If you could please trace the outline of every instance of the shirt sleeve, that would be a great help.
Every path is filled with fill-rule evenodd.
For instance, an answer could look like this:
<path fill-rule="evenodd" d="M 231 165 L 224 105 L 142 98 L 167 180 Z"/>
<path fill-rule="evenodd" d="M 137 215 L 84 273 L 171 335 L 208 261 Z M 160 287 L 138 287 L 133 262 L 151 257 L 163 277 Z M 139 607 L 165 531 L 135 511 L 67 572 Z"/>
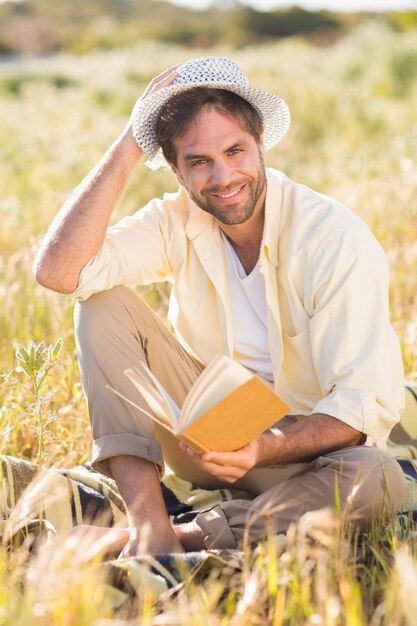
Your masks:
<path fill-rule="evenodd" d="M 392 426 L 398 421 L 404 402 L 404 384 L 402 360 L 398 340 L 389 319 L 389 280 L 387 260 L 382 249 L 367 227 L 342 228 L 335 234 L 323 241 L 313 261 L 310 279 L 313 315 L 310 321 L 310 335 L 314 365 L 324 396 L 315 406 L 314 413 L 323 413 L 338 418 L 367 435 L 367 444 L 383 446 Z"/>
<path fill-rule="evenodd" d="M 80 300 L 85 300 L 95 293 L 112 288 L 119 285 L 143 285 L 172 279 L 172 269 L 169 259 L 170 238 L 168 224 L 169 219 L 164 209 L 163 200 L 153 200 L 148 205 L 131 216 L 125 217 L 113 226 L 108 228 L 103 244 L 97 255 L 87 263 L 81 271 L 77 288 L 70 295 Z"/>

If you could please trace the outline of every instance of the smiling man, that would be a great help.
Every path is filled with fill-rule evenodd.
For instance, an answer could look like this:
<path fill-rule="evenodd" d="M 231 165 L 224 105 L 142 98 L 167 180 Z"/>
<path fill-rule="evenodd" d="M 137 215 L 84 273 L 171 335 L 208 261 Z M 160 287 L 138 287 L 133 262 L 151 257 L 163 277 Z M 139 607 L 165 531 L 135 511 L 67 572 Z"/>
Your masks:
<path fill-rule="evenodd" d="M 266 194 L 266 181 L 263 157 L 264 149 L 261 143 L 261 136 L 257 137 L 251 135 L 237 124 L 229 114 L 213 108 L 214 102 L 207 103 L 207 97 L 190 127 L 175 142 L 177 156 L 172 168 L 179 181 L 186 189 L 190 197 L 200 208 L 209 213 L 225 225 L 234 225 L 244 223 L 251 218 L 256 208 L 258 216 L 262 213 Z M 264 221 L 258 218 L 260 224 Z"/>
<path fill-rule="evenodd" d="M 92 460 L 94 467 L 114 478 L 125 501 L 129 520 L 129 540 L 122 554 L 136 554 L 144 526 L 152 527 L 146 550 L 153 552 L 241 546 L 246 523 L 250 518 L 249 537 L 253 543 L 265 536 L 264 512 L 276 532 L 283 532 L 305 512 L 333 505 L 338 492 L 345 513 L 360 525 L 389 516 L 402 502 L 405 482 L 398 464 L 384 453 L 385 441 L 403 406 L 403 379 L 399 345 L 389 320 L 387 264 L 383 252 L 365 224 L 342 204 L 288 179 L 283 173 L 264 167 L 265 152 L 280 141 L 290 127 L 287 105 L 277 96 L 250 86 L 241 69 L 229 59 L 205 57 L 171 68 L 154 79 L 137 103 L 127 127 L 91 173 L 72 194 L 52 224 L 35 262 L 36 279 L 46 287 L 78 297 L 75 315 L 77 346 L 83 387 L 88 401 L 94 439 Z M 111 386 L 128 398 L 135 394 L 123 370 L 147 365 L 179 405 L 207 363 L 220 352 L 230 355 L 270 384 L 294 409 L 291 414 L 240 450 L 197 454 L 109 390 Z M 166 514 L 159 482 L 166 462 L 179 476 L 209 490 L 233 484 L 254 494 L 253 501 L 230 501 L 199 514 L 194 522 L 173 529 Z M 108 228 L 111 215 L 131 173 L 145 154 L 152 168 L 168 164 L 180 185 L 179 191 L 151 201 L 146 207 Z M 144 285 L 159 281 L 172 281 L 169 316 L 177 335 L 171 334 L 158 317 L 127 285 Z M 145 411 L 149 410 L 141 398 L 134 399 Z"/>

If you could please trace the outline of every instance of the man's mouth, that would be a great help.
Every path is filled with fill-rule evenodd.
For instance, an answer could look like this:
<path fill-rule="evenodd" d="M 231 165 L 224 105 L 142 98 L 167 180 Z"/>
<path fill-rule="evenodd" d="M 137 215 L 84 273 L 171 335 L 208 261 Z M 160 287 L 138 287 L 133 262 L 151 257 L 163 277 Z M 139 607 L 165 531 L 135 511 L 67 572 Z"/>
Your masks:
<path fill-rule="evenodd" d="M 242 189 L 243 189 L 244 185 L 242 185 L 238 187 L 238 188 L 231 192 L 224 194 L 220 194 L 218 193 L 212 194 L 219 198 L 222 199 L 228 199 L 238 195 Z"/>

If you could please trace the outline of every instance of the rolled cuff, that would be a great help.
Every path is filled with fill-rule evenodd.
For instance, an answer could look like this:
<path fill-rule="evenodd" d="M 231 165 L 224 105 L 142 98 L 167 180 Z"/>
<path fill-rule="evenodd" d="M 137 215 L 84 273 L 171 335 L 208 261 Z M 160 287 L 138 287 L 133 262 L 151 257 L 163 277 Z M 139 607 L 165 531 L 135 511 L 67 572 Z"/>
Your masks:
<path fill-rule="evenodd" d="M 198 513 L 195 521 L 204 533 L 204 543 L 208 549 L 217 549 L 236 548 L 237 544 L 234 536 L 230 528 L 225 514 L 220 505 L 217 505 L 209 510 Z"/>
<path fill-rule="evenodd" d="M 335 389 L 327 396 L 319 401 L 315 406 L 312 412 L 326 414 L 336 418 L 360 432 L 367 434 L 366 445 L 374 445 L 379 448 L 385 449 L 385 444 L 389 431 L 397 421 L 395 417 L 391 415 L 376 403 L 375 392 L 367 390 L 342 388 L 344 389 Z"/>
<path fill-rule="evenodd" d="M 121 434 L 113 434 L 100 437 L 93 442 L 91 463 L 92 467 L 101 473 L 106 475 L 112 477 L 107 459 L 117 456 L 134 456 L 142 458 L 151 462 L 157 465 L 161 479 L 164 473 L 164 462 L 161 447 L 158 441 L 135 434 L 131 433 L 125 433 Z"/>

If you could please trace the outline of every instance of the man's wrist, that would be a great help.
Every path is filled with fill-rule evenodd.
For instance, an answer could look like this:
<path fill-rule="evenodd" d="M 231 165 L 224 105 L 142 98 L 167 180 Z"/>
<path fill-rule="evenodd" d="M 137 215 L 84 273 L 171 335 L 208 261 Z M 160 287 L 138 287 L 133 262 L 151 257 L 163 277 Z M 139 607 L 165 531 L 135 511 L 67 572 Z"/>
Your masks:
<path fill-rule="evenodd" d="M 121 150 L 125 156 L 134 161 L 134 165 L 144 157 L 144 153 L 133 137 L 131 124 L 129 123 L 119 137 L 117 141 L 117 149 Z"/>
<path fill-rule="evenodd" d="M 277 462 L 277 457 L 279 457 L 279 446 L 280 442 L 279 433 L 275 433 L 268 431 L 256 438 L 255 442 L 256 444 L 256 460 L 255 467 L 264 467 Z"/>

